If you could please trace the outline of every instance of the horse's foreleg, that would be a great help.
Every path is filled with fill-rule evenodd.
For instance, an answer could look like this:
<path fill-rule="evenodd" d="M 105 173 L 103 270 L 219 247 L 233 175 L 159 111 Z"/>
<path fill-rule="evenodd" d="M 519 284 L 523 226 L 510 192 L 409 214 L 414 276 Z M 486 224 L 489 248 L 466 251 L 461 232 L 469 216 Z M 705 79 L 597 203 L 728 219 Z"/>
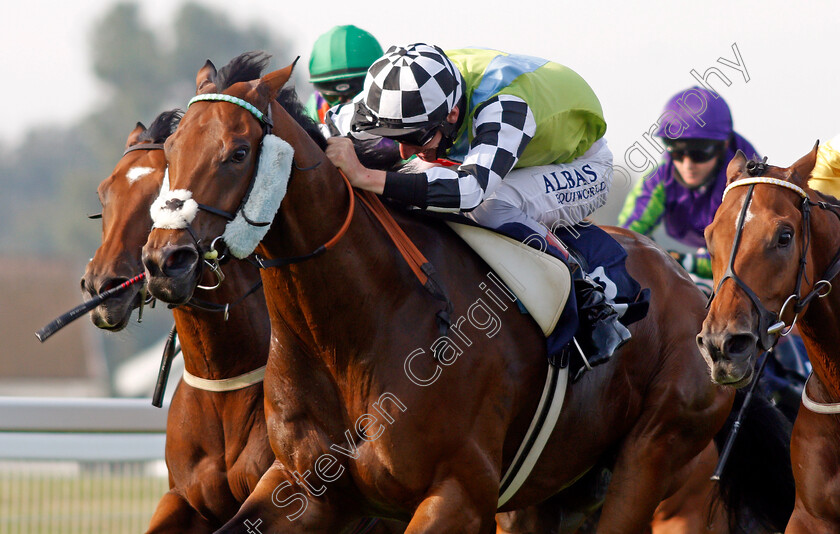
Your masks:
<path fill-rule="evenodd" d="M 614 469 L 598 528 L 598 534 L 630 534 L 651 532 L 651 523 L 656 508 L 673 486 L 677 472 L 703 449 L 703 444 L 695 439 L 690 440 L 676 427 L 666 430 L 659 426 L 655 429 L 631 434 L 622 446 Z"/>
<path fill-rule="evenodd" d="M 828 521 L 815 517 L 802 506 L 800 501 L 797 500 L 796 506 L 784 533 L 787 534 L 836 534 L 840 525 L 834 522 Z"/>
<path fill-rule="evenodd" d="M 797 418 L 792 429 L 791 444 L 791 459 L 796 488 L 795 505 L 784 534 L 820 534 L 840 532 L 840 470 L 840 451 L 838 451 L 838 436 L 840 429 L 837 416 L 818 414 L 800 406 Z"/>
<path fill-rule="evenodd" d="M 237 514 L 220 529 L 217 533 L 244 533 L 255 534 L 259 532 L 306 533 L 341 532 L 343 527 L 351 520 L 342 516 L 328 500 L 314 496 L 311 492 L 297 484 L 285 469 L 276 460 L 262 477 L 252 493 L 243 504 Z M 334 495 L 338 488 L 332 488 Z"/>
<path fill-rule="evenodd" d="M 449 478 L 444 480 L 429 492 L 417 508 L 405 532 L 407 534 L 445 534 L 449 533 L 480 534 L 494 534 L 496 525 L 494 518 L 497 495 L 490 491 L 489 499 L 484 499 L 481 505 L 476 503 L 477 486 L 481 482 L 475 481 L 472 488 L 465 488 L 466 484 L 454 478 Z"/>
<path fill-rule="evenodd" d="M 147 534 L 162 534 L 166 533 L 177 534 L 185 533 L 190 534 L 209 533 L 213 532 L 215 527 L 196 510 L 180 495 L 170 490 L 161 499 L 150 522 Z"/>
<path fill-rule="evenodd" d="M 710 480 L 718 461 L 718 454 L 714 443 L 710 442 L 704 450 L 683 469 L 675 482 L 679 485 L 679 489 L 659 504 L 656 510 L 652 527 L 652 534 L 684 534 L 692 532 L 702 532 L 706 534 L 729 534 L 729 528 L 723 503 L 715 502 L 717 490 L 716 483 Z"/>

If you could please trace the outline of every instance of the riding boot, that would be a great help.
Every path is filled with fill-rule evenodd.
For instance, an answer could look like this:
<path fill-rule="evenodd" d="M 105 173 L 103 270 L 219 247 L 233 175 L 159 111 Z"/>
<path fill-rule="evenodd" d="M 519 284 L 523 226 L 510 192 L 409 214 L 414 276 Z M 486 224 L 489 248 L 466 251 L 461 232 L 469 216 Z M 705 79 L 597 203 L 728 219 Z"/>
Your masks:
<path fill-rule="evenodd" d="M 574 287 L 580 322 L 579 331 L 580 336 L 578 340 L 590 366 L 594 366 L 608 361 L 614 352 L 631 338 L 631 333 L 624 325 L 619 322 L 619 315 L 606 298 L 602 287 L 585 275 L 581 278 L 575 278 Z"/>

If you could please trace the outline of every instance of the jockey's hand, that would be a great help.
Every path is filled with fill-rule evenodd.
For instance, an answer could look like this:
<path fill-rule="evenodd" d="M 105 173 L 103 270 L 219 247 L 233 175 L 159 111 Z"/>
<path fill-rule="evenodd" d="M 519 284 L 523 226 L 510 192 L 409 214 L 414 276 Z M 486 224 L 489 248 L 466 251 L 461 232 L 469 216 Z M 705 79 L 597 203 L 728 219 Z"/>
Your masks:
<path fill-rule="evenodd" d="M 384 191 L 385 172 L 381 171 L 368 169 L 361 164 L 355 152 L 355 146 L 352 140 L 346 137 L 330 137 L 327 141 L 326 155 L 334 165 L 342 171 L 353 186 L 380 194 Z"/>
<path fill-rule="evenodd" d="M 350 179 L 350 174 L 353 174 L 361 164 L 355 152 L 354 144 L 351 139 L 344 137 L 329 137 L 327 141 L 326 155 L 337 168 L 341 169 Z"/>

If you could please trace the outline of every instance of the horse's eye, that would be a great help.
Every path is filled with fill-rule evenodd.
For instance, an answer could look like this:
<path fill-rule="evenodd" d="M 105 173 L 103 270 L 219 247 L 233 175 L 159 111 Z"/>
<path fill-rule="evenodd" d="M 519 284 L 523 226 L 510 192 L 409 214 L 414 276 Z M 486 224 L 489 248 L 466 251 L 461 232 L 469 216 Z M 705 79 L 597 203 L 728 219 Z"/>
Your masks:
<path fill-rule="evenodd" d="M 779 235 L 778 242 L 778 247 L 783 248 L 789 246 L 792 241 L 793 237 L 793 233 L 789 230 L 785 230 Z"/>
<path fill-rule="evenodd" d="M 237 163 L 244 161 L 248 154 L 248 147 L 241 146 L 236 149 L 231 156 L 230 161 Z"/>

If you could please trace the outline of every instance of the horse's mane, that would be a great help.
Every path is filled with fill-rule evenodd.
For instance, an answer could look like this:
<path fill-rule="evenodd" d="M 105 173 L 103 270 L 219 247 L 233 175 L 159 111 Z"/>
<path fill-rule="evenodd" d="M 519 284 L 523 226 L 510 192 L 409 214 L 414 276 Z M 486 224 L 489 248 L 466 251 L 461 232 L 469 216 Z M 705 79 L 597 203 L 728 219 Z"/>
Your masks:
<path fill-rule="evenodd" d="M 211 79 L 220 93 L 236 83 L 253 80 L 259 78 L 264 70 L 268 65 L 271 55 L 263 51 L 252 51 L 241 54 L 233 59 L 218 71 Z M 320 130 L 317 123 L 310 117 L 306 113 L 303 105 L 298 98 L 294 87 L 287 87 L 282 89 L 276 99 L 279 103 L 319 146 L 322 150 L 326 150 L 326 140 Z"/>
<path fill-rule="evenodd" d="M 220 93 L 236 83 L 254 80 L 260 77 L 270 61 L 271 55 L 263 51 L 246 52 L 234 58 L 226 65 L 218 70 L 216 74 L 211 79 Z"/>
<path fill-rule="evenodd" d="M 756 177 L 764 175 L 770 166 L 766 163 L 768 158 L 766 156 L 762 159 L 758 159 L 757 157 L 753 157 L 746 162 L 745 166 L 747 173 L 750 177 Z"/>
<path fill-rule="evenodd" d="M 179 109 L 172 110 L 163 112 L 154 119 L 149 128 L 142 132 L 137 138 L 138 142 L 147 141 L 154 143 L 163 143 L 176 129 L 183 115 L 183 111 Z"/>
<path fill-rule="evenodd" d="M 300 101 L 294 87 L 286 87 L 281 90 L 276 99 L 277 101 L 285 110 L 306 132 L 316 143 L 322 150 L 326 150 L 327 144 L 326 140 L 318 125 L 305 111 L 304 105 Z"/>

